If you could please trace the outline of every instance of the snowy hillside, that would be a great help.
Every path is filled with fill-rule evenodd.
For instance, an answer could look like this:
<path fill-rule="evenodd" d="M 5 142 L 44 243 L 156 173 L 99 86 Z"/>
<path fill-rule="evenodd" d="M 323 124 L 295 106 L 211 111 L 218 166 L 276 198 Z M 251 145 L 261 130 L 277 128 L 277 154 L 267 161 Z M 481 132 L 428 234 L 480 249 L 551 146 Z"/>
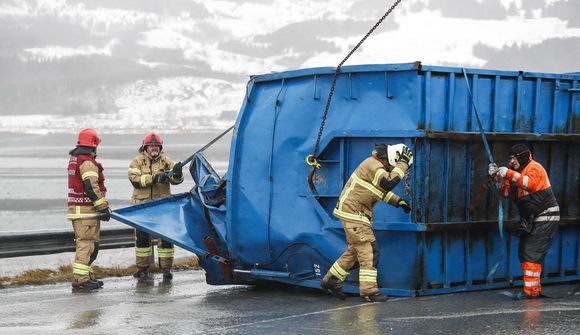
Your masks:
<path fill-rule="evenodd" d="M 27 115 L 0 115 L 0 131 L 10 131 L 40 133 L 51 133 L 68 132 L 73 129 L 98 125 L 98 129 L 107 133 L 140 131 L 140 129 L 160 129 L 166 131 L 197 130 L 214 130 L 225 129 L 233 123 L 243 100 L 245 86 L 241 84 L 233 84 L 222 80 L 188 77 L 176 77 L 135 81 L 110 94 L 118 96 L 112 103 L 109 111 L 78 115 L 71 114 L 67 115 L 58 114 L 54 115 L 39 114 Z M 88 109 L 96 102 L 88 99 L 77 106 Z"/>
<path fill-rule="evenodd" d="M 172 131 L 199 129 L 222 129 L 231 123 L 242 102 L 246 83 L 251 75 L 309 67 L 336 66 L 394 1 L 358 0 L 271 0 L 226 0 L 214 1 L 192 0 L 3 0 L 0 5 L 0 131 L 39 132 L 73 132 L 86 125 L 113 132 L 161 129 Z M 580 70 L 580 2 L 569 0 L 404 0 L 346 64 L 420 62 L 427 64 L 551 72 L 574 72 Z"/>

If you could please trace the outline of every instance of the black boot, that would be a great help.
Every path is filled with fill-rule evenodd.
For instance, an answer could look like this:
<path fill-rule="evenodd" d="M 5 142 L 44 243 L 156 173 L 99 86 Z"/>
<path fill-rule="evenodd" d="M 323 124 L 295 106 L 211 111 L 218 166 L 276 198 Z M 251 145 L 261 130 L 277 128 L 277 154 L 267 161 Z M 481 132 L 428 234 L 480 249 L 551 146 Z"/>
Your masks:
<path fill-rule="evenodd" d="M 136 272 L 133 275 L 133 277 L 139 279 L 143 279 L 148 278 L 149 275 L 148 268 L 142 268 L 138 267 Z"/>
<path fill-rule="evenodd" d="M 548 298 L 548 297 L 540 293 L 540 294 L 536 296 L 532 296 L 525 293 L 521 291 L 519 291 L 513 295 L 513 300 L 532 300 L 537 299 Z"/>
<path fill-rule="evenodd" d="M 72 286 L 73 292 L 88 292 L 98 290 L 100 287 L 98 282 L 90 280 L 89 280 L 82 283 L 72 283 Z"/>
<path fill-rule="evenodd" d="M 163 281 L 167 282 L 172 280 L 173 279 L 173 275 L 170 270 L 170 268 L 166 267 L 164 268 L 163 269 Z"/>
<path fill-rule="evenodd" d="M 367 302 L 386 302 L 389 298 L 389 296 L 387 295 L 382 295 L 379 293 L 375 293 L 377 294 L 365 296 L 361 296 L 361 298 Z"/>
<path fill-rule="evenodd" d="M 92 273 L 89 276 L 90 280 L 98 283 L 99 287 L 102 288 L 104 286 L 104 282 L 95 278 Z"/>
<path fill-rule="evenodd" d="M 320 285 L 323 290 L 328 293 L 334 296 L 339 298 L 341 300 L 345 300 L 346 296 L 343 291 L 339 281 L 335 276 L 327 274 L 321 281 Z"/>

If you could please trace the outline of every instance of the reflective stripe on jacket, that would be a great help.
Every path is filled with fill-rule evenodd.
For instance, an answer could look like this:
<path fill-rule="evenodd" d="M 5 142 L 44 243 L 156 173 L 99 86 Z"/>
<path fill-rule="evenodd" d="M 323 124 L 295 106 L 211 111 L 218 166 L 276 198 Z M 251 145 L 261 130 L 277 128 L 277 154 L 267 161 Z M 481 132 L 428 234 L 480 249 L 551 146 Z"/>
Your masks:
<path fill-rule="evenodd" d="M 373 223 L 373 206 L 380 200 L 390 204 L 396 206 L 400 198 L 390 190 L 386 190 L 381 187 L 381 182 L 386 182 L 392 184 L 392 188 L 402 179 L 403 179 L 408 168 L 405 163 L 398 163 L 389 173 L 379 160 L 371 156 L 361 163 L 355 170 L 345 185 L 340 195 L 336 207 L 333 212 L 336 217 L 340 219 L 359 222 L 369 225 Z"/>
<path fill-rule="evenodd" d="M 145 150 L 133 159 L 128 170 L 128 177 L 134 188 L 132 196 L 132 203 L 138 203 L 150 200 L 166 197 L 171 195 L 170 184 L 176 185 L 183 182 L 183 176 L 179 178 L 171 176 L 168 183 L 153 184 L 153 176 L 158 173 L 171 171 L 174 165 L 173 161 L 162 152 L 157 157 L 152 158 Z"/>
<path fill-rule="evenodd" d="M 537 215 L 547 209 L 558 205 L 550 183 L 548 175 L 542 165 L 532 159 L 524 168 L 520 173 L 509 168 L 506 174 L 505 180 L 499 180 L 503 183 L 500 189 L 502 196 L 511 198 L 517 206 L 521 216 L 526 218 L 532 215 Z"/>

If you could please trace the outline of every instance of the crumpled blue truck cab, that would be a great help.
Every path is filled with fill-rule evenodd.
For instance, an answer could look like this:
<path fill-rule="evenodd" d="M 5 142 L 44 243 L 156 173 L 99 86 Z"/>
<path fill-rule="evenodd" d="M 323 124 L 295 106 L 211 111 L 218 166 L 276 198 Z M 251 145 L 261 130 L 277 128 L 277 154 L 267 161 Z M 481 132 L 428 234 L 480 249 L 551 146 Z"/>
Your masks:
<path fill-rule="evenodd" d="M 495 189 L 482 187 L 487 179 L 487 158 L 475 118 L 470 89 L 494 156 L 499 164 L 506 164 L 509 147 L 519 141 L 531 145 L 535 159 L 547 168 L 561 211 L 561 226 L 545 261 L 542 283 L 580 280 L 580 75 L 465 69 L 467 81 L 461 68 L 426 66 L 417 62 L 406 64 L 364 65 L 342 67 L 321 140 L 318 159 L 322 166 L 311 178 L 316 190 L 310 188 L 307 180 L 310 168 L 304 160 L 313 150 L 335 68 L 319 68 L 252 76 L 234 128 L 227 175 L 220 177 L 200 152 L 189 166 L 195 185 L 190 192 L 114 211 L 114 218 L 167 240 L 198 255 L 209 284 L 258 284 L 268 280 L 318 289 L 320 279 L 346 247 L 345 235 L 339 221 L 331 214 L 343 186 L 357 165 L 370 155 L 375 143 L 405 143 L 414 151 L 415 163 L 407 177 L 393 191 L 410 201 L 414 210 L 409 214 L 381 202 L 376 207 L 373 227 L 380 247 L 378 284 L 383 294 L 409 296 L 498 288 L 522 285 L 522 274 L 517 257 L 518 238 L 506 232 L 501 238 L 498 232 L 498 195 Z M 506 229 L 517 220 L 517 212 L 511 203 L 503 201 Z M 344 288 L 348 293 L 358 293 L 358 273 L 355 269 L 347 279 Z"/>

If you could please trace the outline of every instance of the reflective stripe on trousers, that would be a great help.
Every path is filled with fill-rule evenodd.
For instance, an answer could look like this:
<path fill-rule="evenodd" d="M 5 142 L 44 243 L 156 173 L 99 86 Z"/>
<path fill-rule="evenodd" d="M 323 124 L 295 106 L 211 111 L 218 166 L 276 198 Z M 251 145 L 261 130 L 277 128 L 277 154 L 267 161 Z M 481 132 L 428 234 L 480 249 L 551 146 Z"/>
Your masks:
<path fill-rule="evenodd" d="M 144 248 L 138 248 L 140 247 L 135 248 L 136 256 L 139 257 L 148 257 L 152 255 L 152 246 Z"/>
<path fill-rule="evenodd" d="M 524 284 L 523 292 L 527 295 L 532 297 L 539 296 L 541 291 L 541 275 L 542 265 L 540 264 L 528 262 L 521 263 L 523 274 L 524 274 L 523 278 Z"/>
<path fill-rule="evenodd" d="M 345 271 L 339 264 L 335 262 L 332 266 L 330 270 L 330 273 L 337 278 L 338 278 L 339 282 L 343 282 L 349 274 L 349 272 Z"/>
<path fill-rule="evenodd" d="M 81 276 L 88 276 L 92 271 L 91 267 L 87 265 L 75 262 L 72 266 L 73 270 L 73 274 Z"/>
<path fill-rule="evenodd" d="M 172 248 L 158 248 L 158 257 L 161 258 L 172 258 L 174 254 L 174 249 Z"/>

